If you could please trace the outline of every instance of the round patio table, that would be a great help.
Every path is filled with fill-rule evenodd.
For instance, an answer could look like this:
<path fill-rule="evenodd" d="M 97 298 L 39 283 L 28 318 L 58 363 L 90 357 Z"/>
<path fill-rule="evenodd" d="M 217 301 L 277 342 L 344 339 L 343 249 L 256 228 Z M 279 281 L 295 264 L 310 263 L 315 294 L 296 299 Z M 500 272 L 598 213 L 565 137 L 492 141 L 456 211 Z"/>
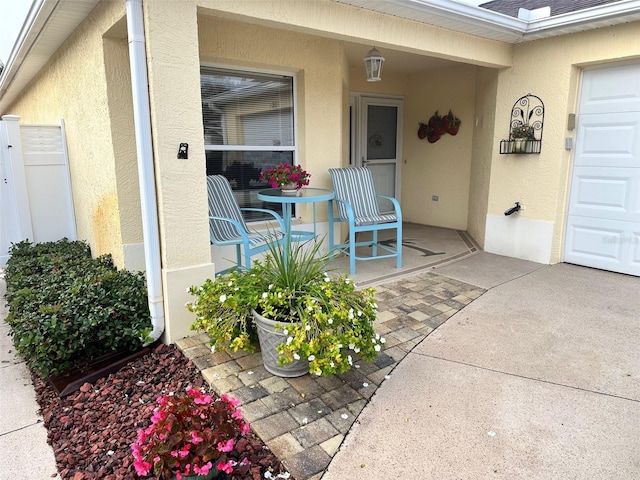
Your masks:
<path fill-rule="evenodd" d="M 315 238 L 316 234 L 316 203 L 324 201 L 328 201 L 334 199 L 334 192 L 327 189 L 302 187 L 295 195 L 285 194 L 278 188 L 273 188 L 259 191 L 257 195 L 257 199 L 267 202 L 282 204 L 282 210 L 285 227 L 288 243 L 293 235 L 299 239 Z M 300 231 L 291 231 L 292 205 L 304 203 L 313 203 L 313 233 Z"/>

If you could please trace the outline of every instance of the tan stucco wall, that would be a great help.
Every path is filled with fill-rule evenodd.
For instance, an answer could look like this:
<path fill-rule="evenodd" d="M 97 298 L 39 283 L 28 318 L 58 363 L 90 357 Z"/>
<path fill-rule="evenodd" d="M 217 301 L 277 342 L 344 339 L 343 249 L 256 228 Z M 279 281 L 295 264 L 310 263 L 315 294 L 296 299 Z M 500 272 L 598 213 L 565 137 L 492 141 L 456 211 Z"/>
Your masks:
<path fill-rule="evenodd" d="M 195 318 L 184 307 L 185 302 L 192 299 L 186 292 L 189 286 L 202 284 L 205 279 L 214 275 L 214 267 L 211 262 L 208 233 L 205 156 L 200 95 L 200 81 L 198 45 L 197 11 L 195 1 L 183 1 L 178 5 L 173 2 L 144 2 L 145 25 L 152 132 L 162 264 L 164 310 L 167 319 L 164 340 L 172 342 L 189 334 L 189 327 Z M 188 159 L 177 159 L 179 143 L 189 143 Z"/>
<path fill-rule="evenodd" d="M 445 29 L 338 3 L 332 0 L 301 1 L 297 0 L 200 0 L 199 5 L 208 9 L 217 16 L 242 20 L 243 21 L 314 34 L 319 32 L 326 37 L 374 45 L 380 47 L 391 46 L 400 51 L 416 53 L 492 67 L 505 67 L 511 65 L 511 46 L 504 43 L 451 31 Z"/>
<path fill-rule="evenodd" d="M 113 147 L 110 128 L 110 117 L 105 80 L 105 67 L 103 53 L 103 34 L 115 23 L 124 16 L 124 2 L 108 1 L 101 3 L 68 39 L 17 100 L 7 111 L 21 116 L 21 123 L 59 123 L 61 118 L 65 120 L 66 134 L 78 234 L 78 238 L 89 241 L 94 255 L 112 253 L 116 263 L 122 266 L 121 230 Z"/>
<path fill-rule="evenodd" d="M 479 67 L 476 76 L 474 116 L 472 125 L 473 131 L 473 142 L 471 154 L 471 163 L 468 212 L 467 231 L 478 243 L 480 247 L 484 249 L 485 226 L 491 176 L 492 155 L 494 147 L 492 140 L 494 135 L 495 123 L 495 110 L 498 70 Z"/>
<path fill-rule="evenodd" d="M 114 158 L 120 218 L 121 238 L 123 244 L 141 244 L 143 240 L 137 157 L 133 113 L 133 103 L 131 89 L 131 79 L 125 19 L 122 19 L 109 33 L 113 37 L 104 39 L 105 72 L 107 84 L 107 94 L 111 123 L 111 138 Z"/>
<path fill-rule="evenodd" d="M 405 104 L 403 178 L 402 202 L 404 219 L 410 222 L 466 230 L 467 224 L 475 94 L 476 66 L 462 66 L 436 70 L 410 76 L 407 85 L 407 100 Z M 419 123 L 428 123 L 429 118 L 437 111 L 440 116 L 448 115 L 449 110 L 462 121 L 458 134 L 454 136 L 445 133 L 436 143 L 429 143 L 426 138 L 421 140 L 417 134 Z M 432 195 L 439 196 L 439 201 L 432 201 Z"/>
<path fill-rule="evenodd" d="M 433 70 L 408 76 L 390 72 L 384 73 L 382 82 L 367 82 L 362 69 L 351 68 L 351 89 L 356 93 L 397 96 L 404 99 L 403 134 L 403 156 L 399 170 L 401 174 L 401 201 L 404 221 L 422 224 L 467 230 L 474 115 L 476 67 L 467 65 Z M 446 115 L 450 109 L 463 121 L 457 136 L 445 135 L 436 143 L 430 144 L 426 139 L 420 140 L 417 135 L 419 122 L 427 123 L 437 109 L 440 115 Z M 431 201 L 432 195 L 440 196 L 438 202 Z M 481 218 L 484 225 L 484 210 Z"/>
<path fill-rule="evenodd" d="M 221 20 L 207 15 L 201 15 L 198 20 L 201 63 L 207 65 L 291 74 L 296 78 L 296 124 L 298 148 L 298 162 L 313 175 L 310 186 L 324 188 L 331 186 L 327 168 L 341 166 L 345 152 L 344 144 L 348 142 L 348 118 L 345 113 L 348 109 L 348 97 L 345 92 L 345 84 L 349 74 L 342 42 L 242 23 Z"/>
<path fill-rule="evenodd" d="M 496 128 L 493 138 L 494 149 L 488 209 L 488 215 L 500 215 L 516 201 L 520 201 L 525 209 L 519 213 L 519 218 L 539 222 L 550 222 L 553 232 L 551 240 L 549 263 L 555 263 L 561 260 L 561 256 L 572 153 L 564 149 L 564 139 L 574 133 L 567 130 L 567 114 L 576 112 L 576 97 L 579 85 L 579 67 L 640 57 L 640 23 L 637 22 L 521 44 L 514 46 L 513 68 L 502 71 L 499 75 L 497 91 Z M 542 150 L 540 155 L 498 155 L 499 140 L 507 138 L 510 112 L 514 102 L 528 92 L 539 96 L 545 104 L 545 117 Z"/>

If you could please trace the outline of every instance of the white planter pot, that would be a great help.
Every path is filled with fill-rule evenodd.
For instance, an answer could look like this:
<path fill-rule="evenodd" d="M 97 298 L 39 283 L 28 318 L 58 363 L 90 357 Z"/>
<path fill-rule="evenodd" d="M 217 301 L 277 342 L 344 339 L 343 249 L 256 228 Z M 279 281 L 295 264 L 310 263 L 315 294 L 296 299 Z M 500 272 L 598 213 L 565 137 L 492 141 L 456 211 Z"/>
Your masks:
<path fill-rule="evenodd" d="M 297 185 L 294 181 L 294 183 L 290 183 L 286 184 L 281 187 L 281 191 L 283 195 L 296 196 L 298 191 Z"/>
<path fill-rule="evenodd" d="M 265 369 L 269 372 L 277 376 L 284 377 L 298 377 L 307 374 L 309 371 L 308 361 L 304 359 L 294 361 L 286 366 L 282 366 L 278 364 L 278 354 L 276 350 L 276 346 L 286 341 L 287 335 L 281 330 L 275 330 L 275 324 L 283 322 L 276 322 L 260 315 L 254 310 L 252 310 L 253 317 L 256 324 L 259 342 Z"/>

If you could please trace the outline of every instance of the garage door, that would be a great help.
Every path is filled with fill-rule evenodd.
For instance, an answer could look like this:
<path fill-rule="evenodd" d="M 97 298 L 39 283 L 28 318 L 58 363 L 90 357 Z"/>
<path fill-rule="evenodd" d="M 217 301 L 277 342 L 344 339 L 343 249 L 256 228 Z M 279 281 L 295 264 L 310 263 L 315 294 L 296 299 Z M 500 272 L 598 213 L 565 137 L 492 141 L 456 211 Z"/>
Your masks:
<path fill-rule="evenodd" d="M 640 276 L 640 63 L 585 71 L 583 75 L 576 139 L 576 144 L 566 231 L 564 261 L 571 263 Z"/>

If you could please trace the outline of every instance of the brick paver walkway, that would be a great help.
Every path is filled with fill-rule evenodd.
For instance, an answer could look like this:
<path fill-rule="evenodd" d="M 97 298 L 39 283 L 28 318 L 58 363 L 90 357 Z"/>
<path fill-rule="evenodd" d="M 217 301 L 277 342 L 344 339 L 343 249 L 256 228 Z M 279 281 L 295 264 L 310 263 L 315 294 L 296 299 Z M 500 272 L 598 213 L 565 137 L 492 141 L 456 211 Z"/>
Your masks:
<path fill-rule="evenodd" d="M 483 289 L 431 273 L 425 273 L 375 288 L 378 311 L 375 330 L 386 338 L 385 348 L 374 362 L 354 361 L 357 367 L 344 374 L 330 378 L 307 375 L 296 378 L 282 378 L 274 376 L 263 368 L 260 352 L 250 354 L 243 352 L 231 354 L 224 352 L 211 353 L 208 335 L 202 334 L 177 341 L 177 346 L 201 371 L 205 379 L 217 394 L 227 393 L 240 400 L 243 414 L 255 432 L 278 457 L 296 480 L 319 480 L 354 422 L 375 391 L 394 368 L 417 344 L 459 310 L 484 293 Z"/>

